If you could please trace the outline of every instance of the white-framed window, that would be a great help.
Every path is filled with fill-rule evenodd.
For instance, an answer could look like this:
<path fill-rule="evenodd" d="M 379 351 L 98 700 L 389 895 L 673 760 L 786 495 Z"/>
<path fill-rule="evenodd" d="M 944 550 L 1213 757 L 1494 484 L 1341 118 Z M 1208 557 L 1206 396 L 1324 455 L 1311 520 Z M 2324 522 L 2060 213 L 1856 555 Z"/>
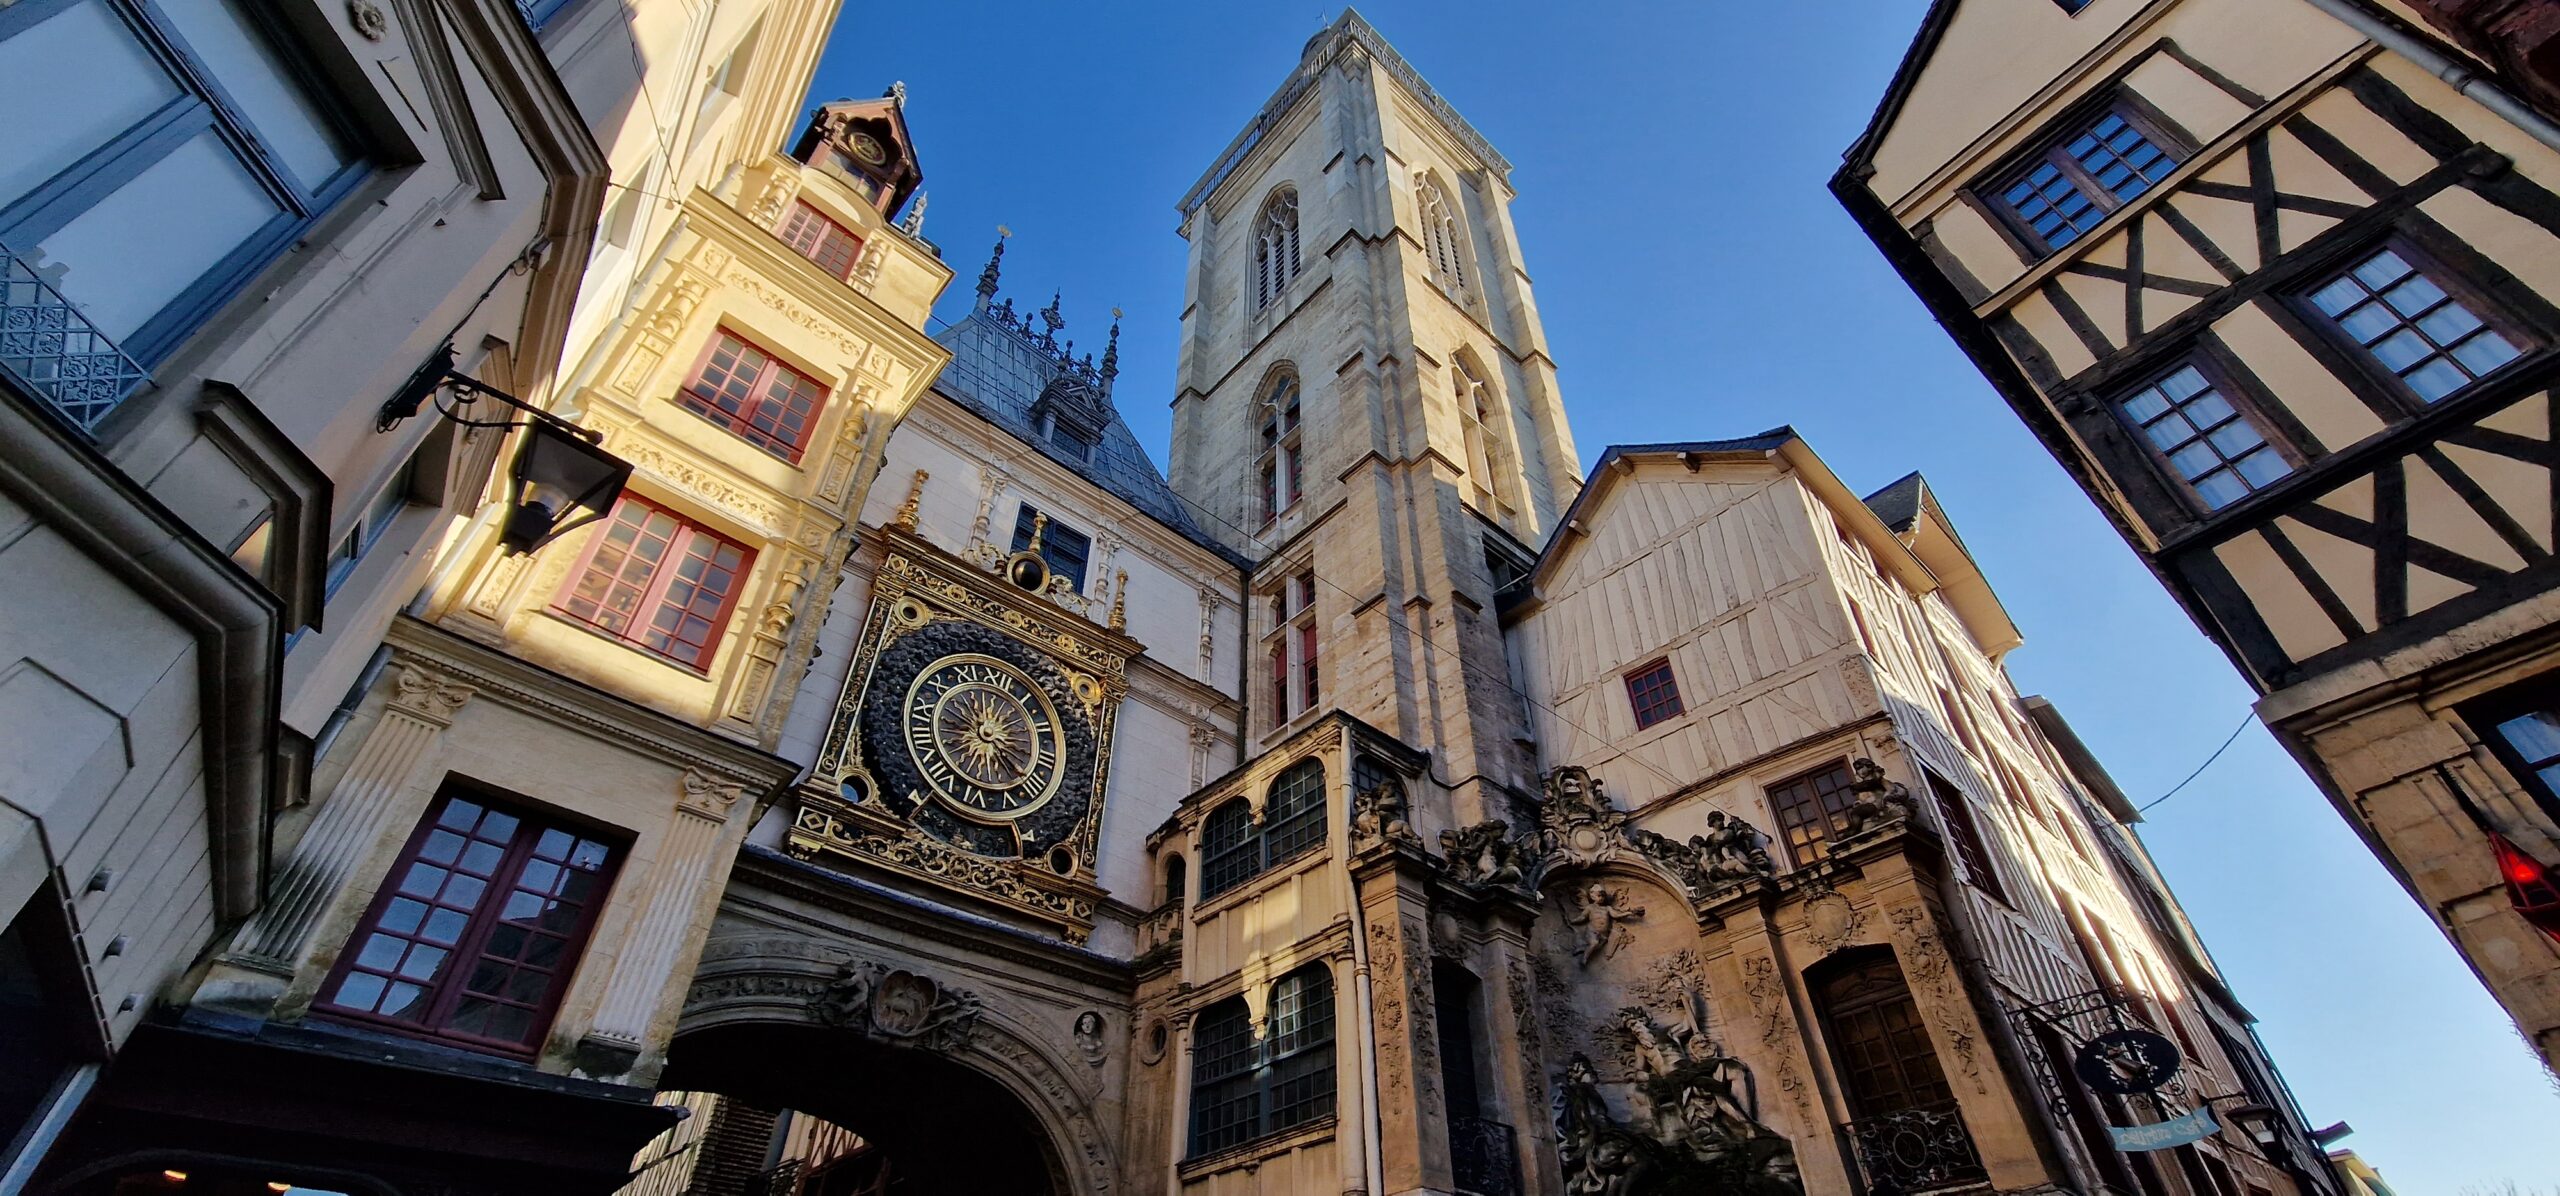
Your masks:
<path fill-rule="evenodd" d="M 164 357 L 363 176 L 363 159 L 327 103 L 299 83 L 317 77 L 243 0 L 19 0 L 0 11 L 0 122 L 9 147 L 0 156 L 0 242 L 109 339 L 146 366 Z"/>
<path fill-rule="evenodd" d="M 1437 178 L 1426 171 L 1415 175 L 1416 197 L 1426 256 L 1435 280 L 1445 289 L 1454 293 L 1464 291 L 1469 283 L 1464 247 L 1464 236 L 1456 204 Z"/>
<path fill-rule="evenodd" d="M 1285 725 L 1314 707 L 1320 695 L 1319 666 L 1319 640 L 1315 610 L 1315 582 L 1312 571 L 1303 571 L 1287 577 L 1267 595 L 1274 618 L 1264 644 L 1269 671 L 1267 681 L 1273 728 Z"/>
<path fill-rule="evenodd" d="M 1254 254 L 1253 305 L 1256 312 L 1267 308 L 1282 295 L 1300 271 L 1298 197 L 1294 188 L 1284 186 L 1275 191 L 1266 201 L 1256 218 L 1252 233 Z"/>
<path fill-rule="evenodd" d="M 1296 504 L 1303 492 L 1303 442 L 1301 431 L 1302 388 L 1294 371 L 1285 368 L 1275 371 L 1263 387 L 1256 402 L 1261 432 L 1258 462 L 1264 520 L 1268 522 Z"/>

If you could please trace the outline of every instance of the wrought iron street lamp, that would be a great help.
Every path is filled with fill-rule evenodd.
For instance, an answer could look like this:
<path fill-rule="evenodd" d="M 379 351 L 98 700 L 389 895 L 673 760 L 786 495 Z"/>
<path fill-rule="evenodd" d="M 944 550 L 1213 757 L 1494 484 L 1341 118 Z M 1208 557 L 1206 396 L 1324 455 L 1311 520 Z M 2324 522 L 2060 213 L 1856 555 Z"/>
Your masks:
<path fill-rule="evenodd" d="M 508 507 L 500 531 L 500 545 L 510 554 L 530 553 L 570 531 L 602 518 L 611 511 L 633 470 L 631 464 L 600 448 L 601 433 L 574 425 L 455 370 L 453 346 L 444 343 L 379 412 L 376 429 L 387 430 L 418 413 L 434 400 L 438 416 L 464 427 L 527 430 L 509 473 Z M 526 414 L 522 420 L 480 420 L 469 417 L 470 405 L 483 396 Z M 449 407 L 437 397 L 450 389 L 455 402 Z"/>

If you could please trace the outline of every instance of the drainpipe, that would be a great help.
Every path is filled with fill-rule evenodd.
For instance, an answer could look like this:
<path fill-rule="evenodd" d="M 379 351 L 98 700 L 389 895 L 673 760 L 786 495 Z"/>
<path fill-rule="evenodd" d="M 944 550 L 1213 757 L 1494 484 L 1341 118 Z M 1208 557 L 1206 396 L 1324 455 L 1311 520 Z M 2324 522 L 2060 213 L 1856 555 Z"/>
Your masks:
<path fill-rule="evenodd" d="M 1355 993 L 1359 1019 L 1360 1078 L 1364 1107 L 1359 1121 L 1364 1143 L 1365 1190 L 1368 1196 L 1383 1196 L 1382 1122 L 1378 1091 L 1373 986 L 1364 909 L 1349 864 L 1350 840 L 1347 815 L 1355 799 L 1352 763 L 1358 750 L 1355 740 L 1345 735 L 1346 752 L 1342 767 L 1345 818 L 1340 846 L 1336 849 L 1336 866 L 1349 906 Z"/>
<path fill-rule="evenodd" d="M 2513 97 L 2492 79 L 2471 65 L 2445 55 L 2427 40 L 2374 12 L 2364 0 L 2305 0 L 2310 4 L 2382 47 L 2404 57 L 2443 80 L 2462 95 L 2511 123 L 2547 147 L 2560 150 L 2560 126 Z"/>

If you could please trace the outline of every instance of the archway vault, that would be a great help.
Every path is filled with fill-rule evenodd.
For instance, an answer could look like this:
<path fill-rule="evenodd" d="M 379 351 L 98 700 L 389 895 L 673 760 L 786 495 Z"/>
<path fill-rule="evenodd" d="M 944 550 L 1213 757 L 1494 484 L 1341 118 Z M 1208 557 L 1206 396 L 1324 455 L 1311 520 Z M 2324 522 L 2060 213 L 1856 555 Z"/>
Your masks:
<path fill-rule="evenodd" d="M 1114 1142 L 1095 1112 L 1097 1078 L 1090 1068 L 1071 1068 L 1002 992 L 983 992 L 942 977 L 935 969 L 804 935 L 767 933 L 714 938 L 707 946 L 683 1007 L 661 1087 L 673 1090 L 713 1090 L 766 1105 L 799 1109 L 878 1139 L 895 1153 L 898 1135 L 927 1147 L 926 1120 L 1000 1130 L 1011 1113 L 1041 1146 L 1050 1188 L 1062 1193 L 1115 1193 L 1123 1187 Z"/>

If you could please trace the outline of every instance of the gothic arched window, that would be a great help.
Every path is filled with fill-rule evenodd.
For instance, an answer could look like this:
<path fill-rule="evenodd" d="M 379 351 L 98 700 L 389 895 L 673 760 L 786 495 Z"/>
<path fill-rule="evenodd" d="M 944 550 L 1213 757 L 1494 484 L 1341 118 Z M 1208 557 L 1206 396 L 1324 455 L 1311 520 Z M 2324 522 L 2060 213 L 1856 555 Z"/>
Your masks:
<path fill-rule="evenodd" d="M 1470 499 L 1477 508 L 1509 526 L 1517 511 L 1513 493 L 1513 468 L 1506 437 L 1508 423 L 1498 398 L 1465 355 L 1454 358 L 1450 370 L 1465 450 Z"/>
<path fill-rule="evenodd" d="M 1253 225 L 1254 267 L 1254 309 L 1258 311 L 1268 307 L 1283 293 L 1300 270 L 1298 197 L 1294 188 L 1283 186 L 1267 199 Z"/>
<path fill-rule="evenodd" d="M 1245 799 L 1234 799 L 1212 810 L 1202 824 L 1200 897 L 1204 900 L 1232 889 L 1276 866 L 1322 847 L 1328 830 L 1325 768 L 1320 760 L 1309 758 L 1289 767 L 1270 784 L 1258 826 Z"/>
<path fill-rule="evenodd" d="M 1425 249 L 1432 271 L 1443 287 L 1455 291 L 1464 289 L 1467 283 L 1463 236 L 1454 202 L 1436 177 L 1427 172 L 1416 174 L 1415 187 Z"/>
<path fill-rule="evenodd" d="M 1292 370 L 1282 366 L 1266 382 L 1256 403 L 1261 429 L 1261 444 L 1258 460 L 1262 491 L 1263 514 L 1266 522 L 1295 504 L 1302 494 L 1303 474 L 1300 428 L 1302 393 L 1298 378 Z"/>
<path fill-rule="evenodd" d="M 1320 847 L 1325 840 L 1325 770 L 1320 760 L 1307 759 L 1283 772 L 1273 783 L 1264 806 L 1265 867 L 1275 865 Z"/>

